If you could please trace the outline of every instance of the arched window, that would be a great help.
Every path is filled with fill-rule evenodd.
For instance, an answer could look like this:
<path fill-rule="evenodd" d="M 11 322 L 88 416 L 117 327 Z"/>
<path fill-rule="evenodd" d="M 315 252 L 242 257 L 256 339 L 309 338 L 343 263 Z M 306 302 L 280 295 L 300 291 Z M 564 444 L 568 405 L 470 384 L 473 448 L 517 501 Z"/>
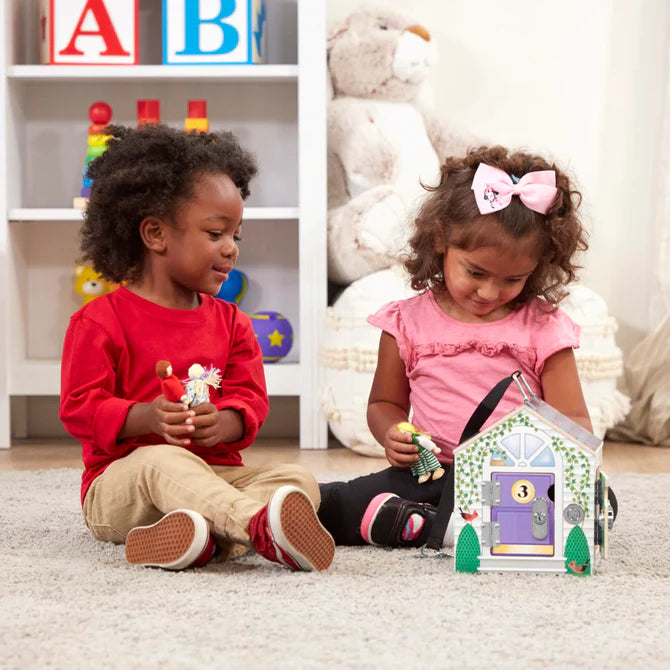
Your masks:
<path fill-rule="evenodd" d="M 490 460 L 490 465 L 496 467 L 509 466 L 551 467 L 555 466 L 555 460 L 549 437 L 545 433 L 523 426 L 516 426 L 512 433 L 501 439 L 496 447 L 491 451 Z"/>

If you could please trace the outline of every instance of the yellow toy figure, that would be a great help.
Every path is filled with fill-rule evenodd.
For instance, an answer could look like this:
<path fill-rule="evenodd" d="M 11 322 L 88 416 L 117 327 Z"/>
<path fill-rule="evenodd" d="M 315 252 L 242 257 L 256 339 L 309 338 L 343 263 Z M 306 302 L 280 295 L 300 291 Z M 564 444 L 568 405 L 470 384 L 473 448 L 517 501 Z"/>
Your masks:
<path fill-rule="evenodd" d="M 109 282 L 102 277 L 100 273 L 96 272 L 92 267 L 83 265 L 77 265 L 74 271 L 76 278 L 74 290 L 82 296 L 83 300 L 82 304 L 85 305 L 96 297 L 112 291 L 119 287 L 116 283 Z"/>
<path fill-rule="evenodd" d="M 430 438 L 430 435 L 417 429 L 414 425 L 408 422 L 401 422 L 396 427 L 401 431 L 412 435 L 412 443 L 418 446 L 419 450 L 419 460 L 410 466 L 411 473 L 418 478 L 418 483 L 421 484 L 431 479 L 437 480 L 443 476 L 445 471 L 437 458 L 435 454 L 442 452 Z"/>

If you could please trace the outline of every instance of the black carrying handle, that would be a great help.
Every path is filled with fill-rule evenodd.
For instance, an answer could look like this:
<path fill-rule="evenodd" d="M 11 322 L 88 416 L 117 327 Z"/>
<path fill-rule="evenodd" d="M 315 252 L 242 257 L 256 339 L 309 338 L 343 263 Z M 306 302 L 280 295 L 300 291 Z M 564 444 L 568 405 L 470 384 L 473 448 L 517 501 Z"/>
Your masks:
<path fill-rule="evenodd" d="M 433 521 L 430 534 L 426 543 L 426 547 L 439 551 L 442 547 L 443 540 L 454 508 L 454 462 L 451 466 L 446 476 L 442 493 L 435 517 Z M 476 435 L 497 406 L 511 383 L 521 372 L 516 371 L 511 375 L 503 379 L 497 383 L 480 403 L 473 413 L 466 425 L 459 441 L 459 445 Z"/>

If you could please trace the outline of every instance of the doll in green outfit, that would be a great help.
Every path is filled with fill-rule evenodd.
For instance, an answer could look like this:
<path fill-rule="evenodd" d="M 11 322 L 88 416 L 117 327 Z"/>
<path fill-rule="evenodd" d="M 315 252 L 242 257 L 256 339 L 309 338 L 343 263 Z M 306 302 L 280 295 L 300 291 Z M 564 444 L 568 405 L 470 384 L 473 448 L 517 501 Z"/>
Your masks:
<path fill-rule="evenodd" d="M 430 438 L 430 435 L 417 429 L 414 425 L 408 422 L 401 422 L 396 426 L 400 431 L 408 433 L 412 436 L 412 443 L 418 447 L 418 452 L 419 460 L 410 464 L 410 470 L 417 479 L 418 483 L 421 484 L 431 479 L 437 480 L 443 476 L 445 471 L 435 454 L 442 452 Z"/>

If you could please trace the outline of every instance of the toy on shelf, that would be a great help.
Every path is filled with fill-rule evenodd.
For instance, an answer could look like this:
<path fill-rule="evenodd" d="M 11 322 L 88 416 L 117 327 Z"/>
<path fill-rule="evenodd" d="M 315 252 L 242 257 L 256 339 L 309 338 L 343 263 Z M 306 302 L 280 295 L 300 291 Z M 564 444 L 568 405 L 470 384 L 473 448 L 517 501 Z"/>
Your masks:
<path fill-rule="evenodd" d="M 412 438 L 412 443 L 418 446 L 419 460 L 411 464 L 410 471 L 417 478 L 419 485 L 431 479 L 437 480 L 443 476 L 445 471 L 436 456 L 441 451 L 434 442 L 430 439 L 430 435 L 417 429 L 414 425 L 408 422 L 401 422 L 396 427 L 401 431 L 410 434 Z"/>
<path fill-rule="evenodd" d="M 74 288 L 76 293 L 82 296 L 82 304 L 85 305 L 99 296 L 112 291 L 119 287 L 117 284 L 108 281 L 103 278 L 100 273 L 96 272 L 92 267 L 83 265 L 77 265 L 74 271 L 76 279 Z"/>
<path fill-rule="evenodd" d="M 162 45 L 163 65 L 215 65 L 265 63 L 266 43 L 266 12 L 264 0 L 239 0 L 235 2 L 206 2 L 202 0 L 163 0 L 162 10 L 163 22 L 163 34 Z"/>
<path fill-rule="evenodd" d="M 40 0 L 40 61 L 45 64 L 106 65 L 136 65 L 139 61 L 138 36 L 139 12 L 139 0 Z"/>
<path fill-rule="evenodd" d="M 274 311 L 259 311 L 250 315 L 255 334 L 262 351 L 264 363 L 274 363 L 285 357 L 289 352 L 293 343 L 293 329 L 287 318 L 278 312 Z"/>
<path fill-rule="evenodd" d="M 525 399 L 522 405 L 456 448 L 454 452 L 454 508 L 460 511 L 452 516 L 455 544 L 455 570 L 459 572 L 533 572 L 589 575 L 595 570 L 599 558 L 608 558 L 608 532 L 615 514 L 610 513 L 607 476 L 601 471 L 603 441 L 551 407 L 534 394 L 519 372 L 512 375 Z"/>
<path fill-rule="evenodd" d="M 188 370 L 188 378 L 182 381 L 186 393 L 185 402 L 191 408 L 210 401 L 209 392 L 210 387 L 216 389 L 220 387 L 221 378 L 221 374 L 219 369 L 212 366 L 205 368 L 201 365 L 196 363 L 191 365 Z"/>
<path fill-rule="evenodd" d="M 88 167 L 89 163 L 103 153 L 106 149 L 107 142 L 110 138 L 110 136 L 103 134 L 104 129 L 110 122 L 112 115 L 112 109 L 107 103 L 99 101 L 92 104 L 89 109 L 89 117 L 91 124 L 88 129 L 87 150 L 85 164 L 82 175 L 82 187 L 80 191 L 80 196 L 73 199 L 73 207 L 79 209 L 83 209 L 86 205 L 90 192 L 92 180 L 88 178 Z"/>
<path fill-rule="evenodd" d="M 145 125 L 155 125 L 160 123 L 160 101 L 156 99 L 143 99 L 137 101 L 137 126 L 139 127 Z"/>
<path fill-rule="evenodd" d="M 207 104 L 205 100 L 188 100 L 187 117 L 185 120 L 185 130 L 189 132 L 208 132 L 209 126 L 207 115 Z"/>
<path fill-rule="evenodd" d="M 246 292 L 248 285 L 248 279 L 245 273 L 234 268 L 229 274 L 228 279 L 222 284 L 221 288 L 215 297 L 229 302 L 233 302 L 239 305 Z"/>
<path fill-rule="evenodd" d="M 177 402 L 186 403 L 187 397 L 186 391 L 180 380 L 174 373 L 170 362 L 166 360 L 161 360 L 156 363 L 155 371 L 160 380 L 161 393 L 172 402 Z"/>

